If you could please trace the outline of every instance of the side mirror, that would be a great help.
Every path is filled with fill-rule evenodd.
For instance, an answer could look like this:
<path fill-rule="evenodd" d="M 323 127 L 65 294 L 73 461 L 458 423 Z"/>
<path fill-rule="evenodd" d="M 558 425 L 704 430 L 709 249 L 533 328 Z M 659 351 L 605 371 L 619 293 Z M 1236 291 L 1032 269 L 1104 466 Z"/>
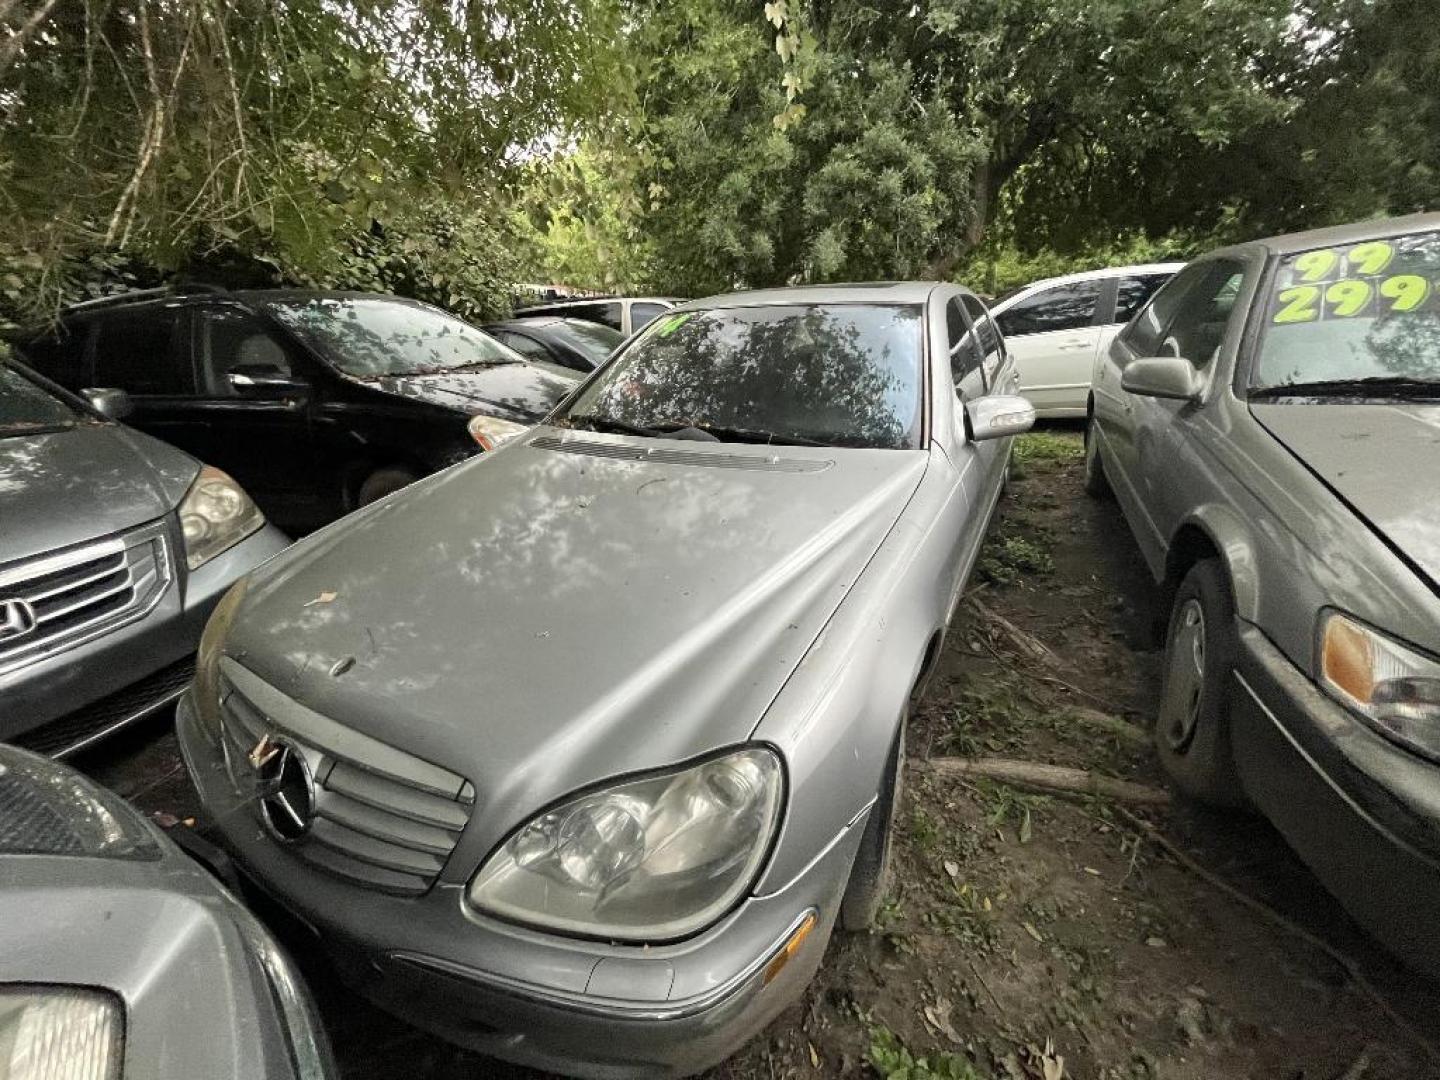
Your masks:
<path fill-rule="evenodd" d="M 230 386 L 242 397 L 271 398 L 302 394 L 309 390 L 309 384 L 277 366 L 266 364 L 240 364 L 228 369 L 226 374 Z"/>
<path fill-rule="evenodd" d="M 111 420 L 120 421 L 130 416 L 134 411 L 134 404 L 127 391 L 117 388 L 85 388 L 80 391 L 82 397 L 92 409 Z"/>
<path fill-rule="evenodd" d="M 966 403 L 964 407 L 968 421 L 970 438 L 977 442 L 1017 435 L 1028 431 L 1033 425 L 1036 415 L 1034 407 L 1026 398 L 1013 395 L 989 395 Z"/>
<path fill-rule="evenodd" d="M 1125 391 L 1140 396 L 1193 402 L 1199 399 L 1203 387 L 1200 375 L 1189 361 L 1180 357 L 1161 356 L 1135 359 L 1123 369 L 1121 385 Z"/>

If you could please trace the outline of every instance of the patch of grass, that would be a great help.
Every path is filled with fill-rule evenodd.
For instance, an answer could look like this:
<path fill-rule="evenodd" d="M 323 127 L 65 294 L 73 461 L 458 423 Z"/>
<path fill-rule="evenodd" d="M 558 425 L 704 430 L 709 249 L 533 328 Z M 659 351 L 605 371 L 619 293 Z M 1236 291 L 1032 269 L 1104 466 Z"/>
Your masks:
<path fill-rule="evenodd" d="M 883 1080 L 983 1080 L 983 1076 L 968 1059 L 960 1055 L 942 1051 L 919 1057 L 914 1056 L 897 1034 L 885 1027 L 876 1025 L 870 1028 L 870 1044 L 867 1054 L 868 1063 Z"/>
<path fill-rule="evenodd" d="M 1076 432 L 1032 431 L 1019 436 L 1014 442 L 1013 458 L 1018 468 L 1024 471 L 1033 466 L 1070 462 L 1082 459 L 1084 452 L 1083 440 Z"/>
<path fill-rule="evenodd" d="M 1048 576 L 1055 571 L 1054 560 L 1049 550 L 1034 539 L 1013 534 L 993 537 L 988 541 L 979 561 L 979 570 L 983 579 L 995 584 L 1014 584 L 1029 576 Z"/>
<path fill-rule="evenodd" d="M 924 808 L 916 808 L 911 814 L 911 838 L 917 849 L 924 855 L 932 855 L 939 849 L 941 838 L 940 828 Z"/>

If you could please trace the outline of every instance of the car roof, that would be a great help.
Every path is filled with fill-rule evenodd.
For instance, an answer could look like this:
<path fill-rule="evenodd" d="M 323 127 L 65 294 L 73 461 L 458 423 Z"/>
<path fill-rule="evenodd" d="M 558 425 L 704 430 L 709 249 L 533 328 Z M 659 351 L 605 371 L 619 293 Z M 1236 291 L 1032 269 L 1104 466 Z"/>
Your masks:
<path fill-rule="evenodd" d="M 515 310 L 515 315 L 523 315 L 527 312 L 541 310 L 547 311 L 577 305 L 624 301 L 639 302 L 659 302 L 671 304 L 681 303 L 681 298 L 670 296 L 641 296 L 603 295 L 591 297 L 575 297 L 529 304 Z"/>
<path fill-rule="evenodd" d="M 1025 284 L 1016 292 L 1022 292 L 1037 288 L 1094 280 L 1099 280 L 1111 277 L 1166 273 L 1175 274 L 1187 264 L 1183 260 L 1174 262 L 1141 264 L 1109 267 L 1040 279 Z"/>
<path fill-rule="evenodd" d="M 566 317 L 559 315 L 539 315 L 500 320 L 485 323 L 482 328 L 487 329 L 495 328 L 536 329 L 578 327 L 588 330 L 597 326 L 607 329 L 613 329 L 602 324 L 583 319 Z"/>
<path fill-rule="evenodd" d="M 735 292 L 696 299 L 680 305 L 677 310 L 694 310 L 720 307 L 753 306 L 772 304 L 878 303 L 897 304 L 924 304 L 935 289 L 942 286 L 940 282 L 873 282 L 869 283 L 846 283 L 778 288 Z"/>
<path fill-rule="evenodd" d="M 1387 218 L 1381 218 L 1318 229 L 1296 232 L 1262 239 L 1252 242 L 1266 249 L 1273 255 L 1281 256 L 1327 246 L 1340 246 L 1373 239 L 1380 239 L 1419 231 L 1440 230 L 1440 213 L 1430 212 Z M 1243 248 L 1251 245 L 1241 244 L 1234 247 Z"/>
<path fill-rule="evenodd" d="M 297 288 L 244 289 L 232 290 L 211 286 L 182 285 L 114 294 L 72 304 L 63 309 L 63 315 L 78 315 L 133 307 L 189 301 L 234 299 L 253 302 L 317 299 L 377 299 L 409 304 L 421 304 L 425 302 L 383 293 L 347 290 L 329 290 Z"/>

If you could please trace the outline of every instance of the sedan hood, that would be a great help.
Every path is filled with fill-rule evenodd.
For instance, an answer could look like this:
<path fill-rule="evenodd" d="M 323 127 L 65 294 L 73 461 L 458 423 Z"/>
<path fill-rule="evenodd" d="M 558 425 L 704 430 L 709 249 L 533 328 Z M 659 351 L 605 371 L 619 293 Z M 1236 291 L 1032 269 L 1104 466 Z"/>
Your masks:
<path fill-rule="evenodd" d="M 723 445 L 573 433 L 542 427 L 536 433 L 429 479 L 305 540 L 259 571 L 240 608 L 225 651 L 310 709 L 472 780 L 486 831 L 518 822 L 545 803 L 595 781 L 671 763 L 745 740 L 897 519 L 925 470 L 925 452 Z"/>
<path fill-rule="evenodd" d="M 577 375 L 562 368 L 526 362 L 501 364 L 462 371 L 386 376 L 363 381 L 369 385 L 389 393 L 421 400 L 469 414 L 487 414 L 522 421 L 535 421 L 547 414 L 578 382 Z"/>
<path fill-rule="evenodd" d="M 0 437 L 0 563 L 32 556 L 118 532 L 160 518 L 178 505 L 200 468 L 196 460 L 179 450 L 115 423 L 84 422 L 66 431 Z"/>
<path fill-rule="evenodd" d="M 1428 577 L 1433 587 L 1440 588 L 1440 501 L 1436 501 L 1434 478 L 1440 477 L 1440 406 L 1432 403 L 1386 403 L 1296 402 L 1252 404 L 1252 413 L 1275 436 L 1345 500 L 1376 531 Z"/>

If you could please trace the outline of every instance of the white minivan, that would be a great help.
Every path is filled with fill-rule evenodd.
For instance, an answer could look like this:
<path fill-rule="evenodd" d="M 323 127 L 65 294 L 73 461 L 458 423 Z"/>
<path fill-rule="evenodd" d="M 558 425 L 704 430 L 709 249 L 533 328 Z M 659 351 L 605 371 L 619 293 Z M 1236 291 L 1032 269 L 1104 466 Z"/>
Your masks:
<path fill-rule="evenodd" d="M 1002 295 L 989 306 L 1015 360 L 1020 378 L 1019 393 L 1030 400 L 1040 418 L 1084 418 L 1093 365 L 1098 354 L 1151 295 L 1186 264 L 1177 262 L 1102 269 L 1034 282 Z"/>

